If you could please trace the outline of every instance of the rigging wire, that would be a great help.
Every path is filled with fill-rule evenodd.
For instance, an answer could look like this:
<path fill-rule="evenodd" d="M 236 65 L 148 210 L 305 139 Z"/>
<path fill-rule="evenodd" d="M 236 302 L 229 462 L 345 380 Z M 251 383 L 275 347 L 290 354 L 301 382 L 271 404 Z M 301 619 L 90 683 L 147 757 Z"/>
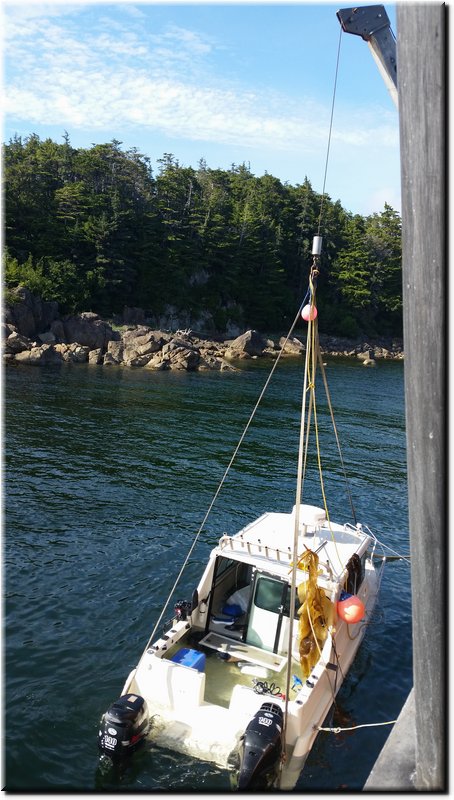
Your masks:
<path fill-rule="evenodd" d="M 297 476 L 296 487 L 294 532 L 293 543 L 292 574 L 291 583 L 289 625 L 288 630 L 288 657 L 282 737 L 285 744 L 286 738 L 291 675 L 291 666 L 296 593 L 296 576 L 298 560 L 298 546 L 299 518 L 303 487 L 303 470 L 304 444 L 306 433 L 306 399 L 309 368 L 310 347 L 309 346 L 312 322 L 310 313 L 309 317 L 306 349 L 300 425 L 300 434 L 298 454 Z M 281 761 L 280 782 L 282 778 L 283 761 Z"/>
<path fill-rule="evenodd" d="M 173 595 L 195 547 L 224 483 L 251 424 L 262 399 L 267 389 L 276 368 L 288 342 L 299 320 L 303 308 L 307 298 L 307 293 L 300 306 L 268 376 L 262 389 L 241 436 L 228 464 L 201 523 L 197 531 L 171 590 L 145 647 L 142 656 L 147 651 L 159 627 Z"/>
<path fill-rule="evenodd" d="M 308 292 L 300 306 L 296 316 L 286 337 L 249 419 L 218 486 L 206 513 L 190 547 L 186 557 L 179 572 L 145 648 L 144 654 L 148 648 L 162 620 L 181 577 L 185 569 L 203 529 L 244 439 L 274 372 L 286 345 L 296 325 L 309 294 L 311 307 L 314 305 L 314 293 L 309 286 Z M 318 232 L 320 233 L 327 175 L 333 121 L 340 53 L 341 35 L 338 45 L 330 121 L 327 151 L 325 162 L 322 197 L 318 225 Z M 310 273 L 318 274 L 316 267 L 316 256 Z M 298 519 L 299 505 L 296 514 Z M 309 322 L 308 334 L 311 327 Z"/>
<path fill-rule="evenodd" d="M 315 400 L 315 379 L 316 363 L 315 340 L 318 344 L 318 328 L 312 321 L 315 304 L 315 292 L 319 255 L 314 254 L 313 247 L 313 262 L 310 270 L 309 281 L 309 288 L 310 306 L 308 324 L 301 419 L 296 492 L 291 589 L 288 646 L 288 658 L 284 713 L 282 737 L 285 743 L 287 726 L 292 653 L 293 630 L 295 611 L 296 579 L 298 552 L 299 515 L 304 483 L 311 412 L 313 412 L 318 452 L 319 448 Z M 340 55 L 342 28 L 339 35 L 328 138 L 327 148 L 317 234 L 319 237 L 321 229 L 333 123 Z M 323 482 L 320 458 L 319 455 L 319 469 L 325 510 L 329 525 L 329 518 Z M 306 423 L 306 395 L 310 388 L 310 398 Z M 312 346 L 313 371 L 310 376 L 310 357 L 311 343 Z M 279 783 L 282 782 L 283 761 L 281 761 Z M 312 628 L 312 622 L 309 615 L 309 620 Z"/>
<path fill-rule="evenodd" d="M 333 122 L 335 101 L 336 97 L 337 83 L 339 68 L 341 43 L 342 39 L 342 28 L 340 28 L 336 64 L 332 101 L 327 149 L 324 174 L 321 202 L 318 225 L 318 235 L 320 235 L 322 217 L 325 195 L 325 190 L 328 166 L 332 133 Z"/>
<path fill-rule="evenodd" d="M 356 512 L 351 492 L 350 485 L 344 462 L 336 425 L 334 415 L 326 374 L 321 354 L 319 342 L 317 344 L 317 353 L 322 376 L 329 409 L 338 450 L 342 468 L 346 485 L 346 489 L 350 504 L 355 525 L 357 522 Z"/>
<path fill-rule="evenodd" d="M 404 561 L 409 565 L 411 565 L 411 555 L 406 554 L 406 555 L 399 554 L 398 552 L 388 545 L 384 543 L 377 539 L 377 538 L 367 526 L 365 526 L 366 531 L 372 535 L 376 543 L 383 549 L 389 550 L 392 553 L 396 560 L 400 560 Z M 383 554 L 383 557 L 387 560 L 391 558 Z M 377 557 L 381 557 L 378 554 Z"/>

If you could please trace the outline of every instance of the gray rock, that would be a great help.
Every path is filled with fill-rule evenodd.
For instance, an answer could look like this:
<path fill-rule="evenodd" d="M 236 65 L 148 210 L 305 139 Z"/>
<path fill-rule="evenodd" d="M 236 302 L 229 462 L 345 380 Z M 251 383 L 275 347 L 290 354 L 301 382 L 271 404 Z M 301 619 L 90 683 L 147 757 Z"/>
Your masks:
<path fill-rule="evenodd" d="M 104 363 L 112 363 L 120 364 L 123 360 L 123 354 L 124 346 L 122 341 L 109 341 L 108 343 L 106 356 L 109 356 L 108 362 L 104 358 Z"/>
<path fill-rule="evenodd" d="M 256 330 L 249 330 L 229 343 L 229 346 L 225 353 L 226 358 L 244 357 L 244 355 L 249 356 L 261 356 L 267 345 L 266 341 Z"/>
<path fill-rule="evenodd" d="M 89 346 L 84 346 L 77 343 L 71 343 L 68 348 L 70 355 L 70 360 L 74 363 L 83 363 L 87 362 L 90 350 Z"/>
<path fill-rule="evenodd" d="M 0 323 L 1 327 L 0 332 L 1 339 L 4 340 L 8 338 L 12 333 L 17 333 L 16 327 L 12 324 L 2 322 L 4 323 Z"/>
<path fill-rule="evenodd" d="M 150 354 L 145 354 L 141 355 L 137 353 L 134 357 L 130 357 L 126 358 L 126 354 L 124 357 L 123 362 L 126 366 L 135 367 L 143 367 L 149 363 L 151 357 Z"/>
<path fill-rule="evenodd" d="M 57 316 L 58 312 L 58 303 L 54 301 L 45 301 L 38 297 L 33 295 L 27 287 L 18 287 L 13 291 L 17 298 L 16 302 L 5 308 L 5 321 L 14 325 L 19 333 L 27 337 L 31 337 L 35 336 L 38 330 L 45 331 Z"/>
<path fill-rule="evenodd" d="M 31 350 L 32 346 L 32 342 L 26 337 L 16 332 L 12 332 L 5 341 L 4 346 L 4 353 L 16 354 L 23 351 L 27 351 Z"/>
<path fill-rule="evenodd" d="M 56 341 L 62 343 L 65 339 L 65 332 L 63 323 L 61 319 L 56 319 L 51 323 L 50 330 L 55 337 Z"/>
<path fill-rule="evenodd" d="M 30 362 L 30 352 L 31 351 L 27 350 L 26 351 L 18 352 L 15 356 L 15 361 L 19 363 L 29 364 Z"/>
<path fill-rule="evenodd" d="M 239 371 L 238 369 L 223 359 L 221 359 L 220 366 L 220 370 L 223 371 L 227 371 L 225 370 L 232 371 Z"/>
<path fill-rule="evenodd" d="M 53 346 L 49 344 L 43 344 L 40 346 L 33 346 L 30 351 L 26 351 L 16 354 L 16 361 L 23 363 L 27 363 L 31 365 L 54 364 L 61 363 L 62 359 L 61 354 L 55 350 Z"/>
<path fill-rule="evenodd" d="M 97 365 L 102 364 L 103 359 L 103 355 L 101 347 L 96 349 L 90 350 L 88 354 L 88 363 L 91 364 Z"/>
<path fill-rule="evenodd" d="M 183 369 L 191 371 L 196 369 L 200 361 L 200 353 L 196 350 L 185 347 L 174 347 L 168 354 L 170 369 L 174 370 Z"/>
<path fill-rule="evenodd" d="M 46 301 L 33 295 L 33 302 L 32 309 L 35 322 L 35 328 L 36 332 L 40 331 L 45 331 L 49 328 L 51 324 L 58 316 L 58 303 L 55 301 Z"/>
<path fill-rule="evenodd" d="M 113 365 L 118 366 L 119 362 L 114 359 L 111 353 L 107 352 L 104 356 L 102 364 L 105 366 Z"/>
<path fill-rule="evenodd" d="M 167 358 L 162 358 L 161 353 L 151 357 L 151 358 L 146 364 L 144 368 L 149 369 L 156 371 L 161 371 L 169 369 L 169 362 Z"/>
<path fill-rule="evenodd" d="M 131 360 L 140 356 L 150 355 L 160 350 L 163 343 L 161 336 L 146 328 L 138 328 L 134 330 L 128 330 L 123 334 L 122 339 L 124 346 L 124 351 L 123 360 L 126 362 Z"/>
<path fill-rule="evenodd" d="M 163 344 L 162 351 L 163 355 L 167 355 L 173 351 L 180 348 L 188 348 L 189 344 L 186 338 L 179 337 L 174 337 L 169 341 Z"/>
<path fill-rule="evenodd" d="M 72 362 L 72 354 L 70 350 L 68 345 L 64 343 L 58 343 L 53 346 L 55 352 L 59 353 L 61 358 L 65 362 Z"/>
<path fill-rule="evenodd" d="M 368 346 L 367 347 L 367 348 L 361 352 L 357 352 L 357 358 L 364 361 L 365 360 L 373 360 L 375 357 L 375 353 L 374 349 Z"/>
<path fill-rule="evenodd" d="M 51 344 L 55 344 L 57 340 L 53 332 L 52 331 L 48 331 L 37 335 L 39 339 L 42 343 Z"/>
<path fill-rule="evenodd" d="M 300 355 L 305 353 L 305 346 L 297 337 L 289 338 L 286 343 L 286 337 L 281 337 L 279 341 L 279 347 L 284 349 L 282 353 L 292 355 Z"/>
<path fill-rule="evenodd" d="M 106 348 L 108 343 L 115 338 L 112 328 L 96 314 L 92 312 L 83 312 L 82 314 L 71 316 L 63 320 L 64 334 L 65 341 L 68 343 L 77 343 L 86 346 L 90 349 Z"/>
<path fill-rule="evenodd" d="M 36 327 L 32 305 L 32 294 L 26 289 L 20 286 L 15 292 L 19 299 L 15 304 L 5 307 L 5 321 L 9 323 L 14 324 L 20 334 L 27 337 L 31 337 L 35 335 L 36 331 Z"/>

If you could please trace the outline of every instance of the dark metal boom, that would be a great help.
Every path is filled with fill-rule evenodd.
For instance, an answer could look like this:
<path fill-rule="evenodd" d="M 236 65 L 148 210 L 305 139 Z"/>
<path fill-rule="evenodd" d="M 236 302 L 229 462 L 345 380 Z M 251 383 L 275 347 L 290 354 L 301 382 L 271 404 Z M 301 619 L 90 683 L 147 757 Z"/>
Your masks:
<path fill-rule="evenodd" d="M 383 5 L 374 5 L 341 9 L 337 12 L 337 16 L 344 32 L 360 36 L 367 42 L 395 105 L 398 107 L 396 41 L 390 25 L 390 20 Z"/>

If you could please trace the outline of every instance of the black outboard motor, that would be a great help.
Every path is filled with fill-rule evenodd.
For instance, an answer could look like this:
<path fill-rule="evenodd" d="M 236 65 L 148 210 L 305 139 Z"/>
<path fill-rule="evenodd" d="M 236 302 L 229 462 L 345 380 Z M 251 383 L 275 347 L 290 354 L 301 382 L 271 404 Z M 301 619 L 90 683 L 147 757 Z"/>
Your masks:
<path fill-rule="evenodd" d="M 122 696 L 110 706 L 101 719 L 98 737 L 98 746 L 101 752 L 113 760 L 123 759 L 134 751 L 147 734 L 149 727 L 149 718 L 147 704 L 141 696 L 131 693 Z"/>
<path fill-rule="evenodd" d="M 185 621 L 191 613 L 193 609 L 192 606 L 193 605 L 191 601 L 180 600 L 175 604 L 174 609 L 174 616 L 177 621 Z"/>
<path fill-rule="evenodd" d="M 283 713 L 280 706 L 270 702 L 265 702 L 249 723 L 239 743 L 239 767 L 237 783 L 237 790 L 270 788 L 276 780 L 283 747 L 282 737 Z"/>

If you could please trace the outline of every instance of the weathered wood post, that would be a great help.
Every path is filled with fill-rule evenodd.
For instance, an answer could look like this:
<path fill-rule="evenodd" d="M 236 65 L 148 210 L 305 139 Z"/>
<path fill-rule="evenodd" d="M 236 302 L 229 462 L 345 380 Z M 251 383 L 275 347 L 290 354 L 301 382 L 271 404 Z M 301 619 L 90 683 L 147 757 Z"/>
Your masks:
<path fill-rule="evenodd" d="M 447 563 L 446 464 L 446 351 L 447 345 L 446 314 L 446 214 L 445 87 L 446 7 L 441 4 L 399 3 L 397 7 L 397 65 L 400 123 L 402 196 L 404 331 L 408 483 L 412 570 L 414 681 L 416 716 L 416 788 L 422 790 L 441 790 L 447 788 L 445 759 L 447 714 L 445 688 L 447 618 L 446 567 Z"/>

